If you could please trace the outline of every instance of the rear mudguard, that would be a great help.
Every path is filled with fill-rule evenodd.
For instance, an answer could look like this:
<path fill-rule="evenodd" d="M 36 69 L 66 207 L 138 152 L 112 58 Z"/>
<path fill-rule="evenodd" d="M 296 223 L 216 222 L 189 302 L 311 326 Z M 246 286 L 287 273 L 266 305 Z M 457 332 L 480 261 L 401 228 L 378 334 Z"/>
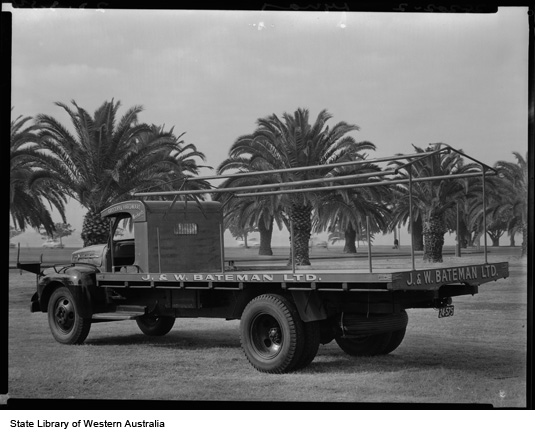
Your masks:
<path fill-rule="evenodd" d="M 327 318 L 327 312 L 319 295 L 318 292 L 312 291 L 291 291 L 292 297 L 298 310 L 301 319 L 305 322 L 324 320 Z"/>
<path fill-rule="evenodd" d="M 97 288 L 95 276 L 100 271 L 95 266 L 82 264 L 75 264 L 77 265 L 57 266 L 44 270 L 38 284 L 37 294 L 32 297 L 32 311 L 39 305 L 40 311 L 46 312 L 48 308 L 48 304 L 51 294 L 59 287 L 67 287 L 71 292 L 75 303 L 79 310 L 80 317 L 90 318 L 93 313 L 95 304 L 102 303 L 105 299 L 105 290 Z"/>

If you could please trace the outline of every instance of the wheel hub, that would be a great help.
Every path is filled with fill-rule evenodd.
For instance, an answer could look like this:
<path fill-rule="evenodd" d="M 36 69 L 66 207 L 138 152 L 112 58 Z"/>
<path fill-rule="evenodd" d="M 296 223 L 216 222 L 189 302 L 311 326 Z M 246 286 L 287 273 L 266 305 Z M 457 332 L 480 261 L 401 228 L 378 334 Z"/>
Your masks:
<path fill-rule="evenodd" d="M 275 344 L 276 345 L 280 345 L 281 341 L 280 329 L 278 327 L 274 327 L 270 329 L 268 335 L 269 340 Z"/>
<path fill-rule="evenodd" d="M 58 302 L 57 308 L 55 312 L 55 316 L 57 325 L 64 331 L 68 331 L 72 328 L 74 321 L 75 314 L 73 310 L 72 305 L 67 299 L 63 299 Z"/>
<path fill-rule="evenodd" d="M 271 315 L 263 313 L 256 317 L 251 326 L 250 332 L 251 340 L 254 350 L 261 358 L 270 359 L 275 358 L 279 353 L 282 347 L 283 341 L 283 334 L 280 326 L 276 320 Z"/>

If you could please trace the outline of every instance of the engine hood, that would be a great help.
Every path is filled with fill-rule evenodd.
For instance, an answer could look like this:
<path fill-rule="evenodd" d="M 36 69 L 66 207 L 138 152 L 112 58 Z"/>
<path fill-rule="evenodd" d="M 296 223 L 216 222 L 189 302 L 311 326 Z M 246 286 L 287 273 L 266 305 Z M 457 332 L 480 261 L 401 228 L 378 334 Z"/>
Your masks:
<path fill-rule="evenodd" d="M 87 247 L 77 250 L 72 253 L 71 260 L 74 263 L 84 263 L 91 264 L 97 266 L 101 266 L 103 261 L 104 256 L 104 252 L 107 245 L 105 244 L 100 244 Z"/>

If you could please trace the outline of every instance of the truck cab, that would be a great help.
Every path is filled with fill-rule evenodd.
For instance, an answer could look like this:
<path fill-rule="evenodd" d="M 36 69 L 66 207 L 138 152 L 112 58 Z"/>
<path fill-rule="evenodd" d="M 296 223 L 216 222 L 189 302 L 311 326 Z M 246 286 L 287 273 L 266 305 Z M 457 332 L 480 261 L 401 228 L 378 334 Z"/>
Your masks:
<path fill-rule="evenodd" d="M 147 314 L 147 303 L 139 301 L 142 297 L 136 296 L 134 305 L 130 304 L 126 311 L 119 309 L 122 298 L 112 287 L 98 285 L 97 275 L 103 273 L 119 276 L 141 276 L 148 273 L 163 274 L 179 270 L 183 272 L 216 272 L 222 267 L 222 248 L 223 218 L 220 203 L 209 201 L 200 203 L 181 201 L 151 201 L 129 200 L 111 206 L 101 212 L 101 217 L 111 219 L 110 234 L 107 243 L 89 246 L 73 252 L 70 265 L 57 265 L 41 270 L 40 263 L 18 263 L 19 268 L 38 274 L 37 290 L 31 300 L 31 312 L 47 312 L 54 337 L 61 342 L 74 344 L 84 341 L 91 323 L 141 317 Z M 157 291 L 153 293 L 155 300 L 162 296 Z M 76 324 L 69 322 L 67 318 L 76 318 Z M 85 326 L 77 328 L 78 324 Z"/>
<path fill-rule="evenodd" d="M 222 249 L 221 239 L 223 218 L 220 203 L 211 201 L 200 203 L 131 200 L 116 204 L 102 211 L 101 216 L 111 220 L 110 236 L 107 244 L 87 247 L 72 253 L 72 263 L 87 263 L 96 265 L 101 272 L 124 273 L 165 273 L 179 270 L 185 272 L 213 272 L 221 269 Z"/>

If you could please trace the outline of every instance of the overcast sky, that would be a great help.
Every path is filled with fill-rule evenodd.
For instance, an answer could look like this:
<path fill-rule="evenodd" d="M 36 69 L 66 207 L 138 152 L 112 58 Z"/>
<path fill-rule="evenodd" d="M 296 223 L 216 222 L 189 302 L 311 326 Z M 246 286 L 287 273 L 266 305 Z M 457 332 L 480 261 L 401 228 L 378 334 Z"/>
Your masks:
<path fill-rule="evenodd" d="M 121 100 L 120 116 L 132 105 L 143 105 L 140 121 L 175 127 L 175 133 L 185 132 L 184 141 L 194 144 L 207 155 L 207 164 L 216 167 L 225 157 L 230 146 L 238 136 L 253 132 L 257 118 L 308 107 L 313 121 L 322 108 L 333 114 L 333 122 L 344 121 L 360 126 L 354 138 L 373 142 L 378 149 L 370 158 L 412 152 L 411 143 L 421 147 L 433 142 L 444 142 L 492 165 L 498 160 L 513 160 L 512 151 L 527 153 L 527 59 L 528 33 L 527 8 L 501 8 L 497 14 L 421 14 L 334 12 L 201 11 L 51 10 L 13 10 L 12 116 L 46 113 L 69 125 L 63 110 L 54 105 L 55 101 L 69 103 L 72 99 L 91 113 L 106 100 Z M 74 228 L 81 229 L 81 210 L 70 206 L 68 219 Z"/>

